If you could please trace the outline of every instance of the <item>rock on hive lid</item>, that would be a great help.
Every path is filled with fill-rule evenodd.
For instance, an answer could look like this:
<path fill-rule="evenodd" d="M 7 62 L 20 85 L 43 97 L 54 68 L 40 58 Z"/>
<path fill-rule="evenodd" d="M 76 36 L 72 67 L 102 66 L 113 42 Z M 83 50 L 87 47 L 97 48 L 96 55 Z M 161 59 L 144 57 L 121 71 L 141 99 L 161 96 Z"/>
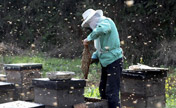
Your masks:
<path fill-rule="evenodd" d="M 69 80 L 76 74 L 74 72 L 62 71 L 58 71 L 56 72 L 51 72 L 47 73 L 49 79 L 52 80 Z"/>
<path fill-rule="evenodd" d="M 163 68 L 155 67 L 151 67 L 147 65 L 141 64 L 138 63 L 137 65 L 133 65 L 129 66 L 129 69 L 127 70 L 132 70 L 137 71 L 135 70 L 148 71 L 168 71 L 168 68 Z"/>

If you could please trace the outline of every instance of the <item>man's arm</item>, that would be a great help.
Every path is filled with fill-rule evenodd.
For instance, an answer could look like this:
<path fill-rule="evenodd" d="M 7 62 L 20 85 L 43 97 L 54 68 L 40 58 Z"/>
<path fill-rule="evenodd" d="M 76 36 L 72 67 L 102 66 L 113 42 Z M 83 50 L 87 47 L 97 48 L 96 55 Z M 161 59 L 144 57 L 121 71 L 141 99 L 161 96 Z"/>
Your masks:
<path fill-rule="evenodd" d="M 95 40 L 96 39 L 101 36 L 106 35 L 106 34 L 111 32 L 111 27 L 107 19 L 105 20 L 104 20 L 97 24 L 96 28 L 90 33 L 86 39 L 87 39 L 87 41 Z"/>

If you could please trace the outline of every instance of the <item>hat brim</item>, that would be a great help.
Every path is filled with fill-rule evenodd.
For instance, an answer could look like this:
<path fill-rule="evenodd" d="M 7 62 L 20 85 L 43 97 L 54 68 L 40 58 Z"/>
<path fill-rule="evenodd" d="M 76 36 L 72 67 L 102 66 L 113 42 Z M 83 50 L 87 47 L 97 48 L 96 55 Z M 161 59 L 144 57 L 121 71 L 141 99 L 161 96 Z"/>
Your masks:
<path fill-rule="evenodd" d="M 87 22 L 97 13 L 101 16 L 103 16 L 103 11 L 101 10 L 96 10 L 95 12 L 88 16 L 88 18 L 85 18 L 87 19 L 83 21 L 81 25 L 83 27 L 88 27 L 89 26 Z"/>

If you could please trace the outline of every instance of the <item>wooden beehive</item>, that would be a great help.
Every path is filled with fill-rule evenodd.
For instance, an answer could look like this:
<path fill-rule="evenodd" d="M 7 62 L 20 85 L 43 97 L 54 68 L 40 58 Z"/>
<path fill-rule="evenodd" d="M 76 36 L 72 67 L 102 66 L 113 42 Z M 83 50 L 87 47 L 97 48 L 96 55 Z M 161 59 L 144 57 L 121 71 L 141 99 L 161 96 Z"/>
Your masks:
<path fill-rule="evenodd" d="M 169 70 L 165 69 L 167 70 L 123 70 L 122 74 L 121 85 L 121 102 L 123 106 L 138 108 L 164 108 L 166 100 L 165 99 L 165 79 L 167 76 L 167 71 Z"/>
<path fill-rule="evenodd" d="M 13 84 L 11 83 L 4 82 L 0 82 L 0 103 L 2 103 L 9 102 L 14 100 L 14 94 L 15 88 Z"/>
<path fill-rule="evenodd" d="M 86 84 L 85 80 L 73 79 L 73 78 L 70 80 L 62 80 L 56 81 L 50 80 L 47 78 L 40 78 L 38 79 L 34 79 L 33 82 L 35 97 L 34 101 L 38 103 L 42 103 L 42 104 L 46 105 L 46 108 L 72 108 L 74 104 L 82 103 L 84 102 L 84 98 L 83 94 L 84 92 L 84 88 Z"/>
<path fill-rule="evenodd" d="M 32 79 L 37 78 L 41 78 L 41 74 L 42 64 L 34 63 L 21 63 L 19 64 L 5 64 L 4 67 L 7 79 L 7 82 L 14 83 L 16 88 L 16 98 L 22 100 L 33 100 L 34 98 L 34 93 L 33 93 L 34 91 L 32 85 Z"/>

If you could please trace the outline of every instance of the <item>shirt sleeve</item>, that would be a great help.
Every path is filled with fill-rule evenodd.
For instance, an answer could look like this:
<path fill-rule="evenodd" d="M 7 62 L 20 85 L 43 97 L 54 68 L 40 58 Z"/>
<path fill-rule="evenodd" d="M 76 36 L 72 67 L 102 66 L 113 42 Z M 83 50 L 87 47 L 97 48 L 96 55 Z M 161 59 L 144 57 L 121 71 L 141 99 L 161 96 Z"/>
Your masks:
<path fill-rule="evenodd" d="M 88 35 L 87 40 L 89 41 L 94 40 L 101 36 L 105 35 L 111 32 L 111 27 L 108 21 L 109 20 L 105 20 L 101 21 L 101 22 L 97 24 L 96 28 Z"/>

